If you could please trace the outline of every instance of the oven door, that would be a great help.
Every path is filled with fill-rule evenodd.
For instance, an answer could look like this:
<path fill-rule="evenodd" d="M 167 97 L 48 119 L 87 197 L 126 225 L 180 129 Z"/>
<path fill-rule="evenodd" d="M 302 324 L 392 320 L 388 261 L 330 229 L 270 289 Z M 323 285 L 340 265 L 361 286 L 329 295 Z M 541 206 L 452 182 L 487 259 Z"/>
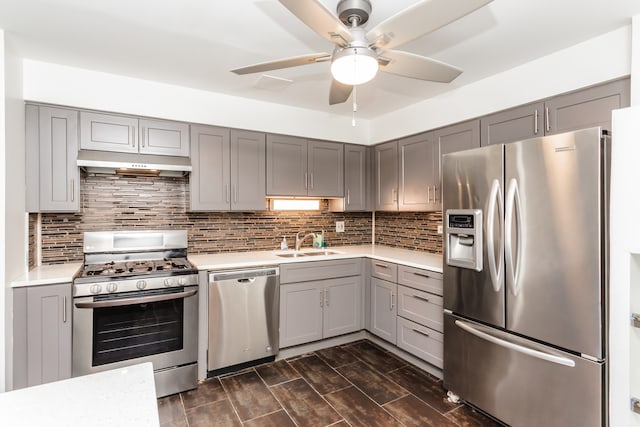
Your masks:
<path fill-rule="evenodd" d="M 198 301 L 198 286 L 189 286 L 166 289 L 124 293 L 100 296 L 75 298 L 73 312 L 73 376 L 83 375 L 131 365 L 135 363 L 152 362 L 156 371 L 197 362 Z"/>

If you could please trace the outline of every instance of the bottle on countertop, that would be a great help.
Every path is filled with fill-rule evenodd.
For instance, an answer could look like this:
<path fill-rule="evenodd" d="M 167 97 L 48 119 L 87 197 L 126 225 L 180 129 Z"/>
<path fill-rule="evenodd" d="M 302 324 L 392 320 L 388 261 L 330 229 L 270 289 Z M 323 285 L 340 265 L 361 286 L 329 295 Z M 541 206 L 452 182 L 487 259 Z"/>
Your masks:
<path fill-rule="evenodd" d="M 282 241 L 280 245 L 280 249 L 283 250 L 287 250 L 288 248 L 288 244 L 286 238 L 287 237 L 283 237 Z"/>

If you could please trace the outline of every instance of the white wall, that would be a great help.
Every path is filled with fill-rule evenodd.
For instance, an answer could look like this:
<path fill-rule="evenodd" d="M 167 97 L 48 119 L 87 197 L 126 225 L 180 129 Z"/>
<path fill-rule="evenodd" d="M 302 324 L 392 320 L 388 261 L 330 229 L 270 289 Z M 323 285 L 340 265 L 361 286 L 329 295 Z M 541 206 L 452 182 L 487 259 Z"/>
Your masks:
<path fill-rule="evenodd" d="M 6 367 L 5 380 L 0 382 L 8 389 L 12 389 L 12 336 L 11 331 L 13 326 L 12 317 L 12 300 L 11 289 L 6 285 L 25 272 L 27 267 L 27 216 L 25 212 L 26 189 L 25 184 L 25 120 L 24 101 L 22 95 L 22 61 L 12 47 L 12 39 L 10 34 L 5 34 L 4 41 L 4 92 L 3 101 L 5 126 L 3 134 L 5 143 L 4 150 L 5 159 L 2 163 L 4 172 L 3 176 L 5 180 L 1 186 L 4 192 L 2 211 L 4 215 L 4 239 L 2 259 L 5 263 L 3 278 L 4 288 L 4 330 L 5 334 L 4 349 L 5 362 L 1 366 Z"/>
<path fill-rule="evenodd" d="M 380 117 L 371 123 L 372 142 L 381 142 L 417 133 L 502 110 L 591 85 L 625 76 L 630 73 L 630 50 L 631 26 L 626 26 L 555 53 L 458 89 Z"/>
<path fill-rule="evenodd" d="M 185 121 L 190 122 L 284 134 L 306 136 L 322 139 L 366 144 L 369 140 L 369 122 L 360 119 L 357 126 L 352 127 L 350 118 L 282 105 L 150 81 L 31 60 L 24 60 L 24 97 L 28 100 L 79 107 Z"/>

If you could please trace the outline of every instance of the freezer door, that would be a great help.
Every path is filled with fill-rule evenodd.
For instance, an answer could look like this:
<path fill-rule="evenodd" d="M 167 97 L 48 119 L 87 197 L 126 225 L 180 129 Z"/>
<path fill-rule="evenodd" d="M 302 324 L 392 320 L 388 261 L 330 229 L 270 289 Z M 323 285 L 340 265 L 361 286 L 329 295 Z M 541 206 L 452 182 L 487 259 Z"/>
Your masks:
<path fill-rule="evenodd" d="M 606 298 L 603 275 L 603 222 L 604 208 L 602 140 L 599 127 L 587 130 L 541 138 L 505 145 L 505 237 L 507 328 L 519 334 L 600 359 L 604 358 L 603 333 L 604 302 Z"/>
<path fill-rule="evenodd" d="M 482 211 L 482 239 L 484 243 L 482 250 L 482 271 L 451 266 L 445 262 L 443 266 L 443 280 L 444 308 L 468 317 L 503 327 L 505 323 L 504 273 L 502 244 L 503 154 L 503 145 L 494 145 L 486 147 L 449 154 L 443 156 L 443 208 L 446 215 L 447 210 L 478 209 Z M 444 251 L 446 260 L 449 250 L 449 243 L 445 233 Z"/>
<path fill-rule="evenodd" d="M 606 425 L 606 414 L 604 382 L 605 368 L 604 362 L 595 362 L 526 340 L 522 338 L 445 313 L 444 338 L 444 387 L 474 405 L 509 425 L 521 427 L 565 427 L 569 426 L 594 427 Z"/>

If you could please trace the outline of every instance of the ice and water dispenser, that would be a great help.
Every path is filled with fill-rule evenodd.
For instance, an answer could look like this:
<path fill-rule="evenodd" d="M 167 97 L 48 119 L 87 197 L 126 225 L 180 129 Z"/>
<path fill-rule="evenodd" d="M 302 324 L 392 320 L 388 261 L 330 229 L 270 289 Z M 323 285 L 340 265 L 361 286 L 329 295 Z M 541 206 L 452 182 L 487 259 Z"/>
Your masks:
<path fill-rule="evenodd" d="M 446 211 L 445 218 L 445 237 L 448 250 L 446 252 L 446 261 L 447 265 L 482 271 L 483 267 L 482 246 L 483 248 L 482 223 L 482 211 L 479 209 L 451 209 Z"/>

